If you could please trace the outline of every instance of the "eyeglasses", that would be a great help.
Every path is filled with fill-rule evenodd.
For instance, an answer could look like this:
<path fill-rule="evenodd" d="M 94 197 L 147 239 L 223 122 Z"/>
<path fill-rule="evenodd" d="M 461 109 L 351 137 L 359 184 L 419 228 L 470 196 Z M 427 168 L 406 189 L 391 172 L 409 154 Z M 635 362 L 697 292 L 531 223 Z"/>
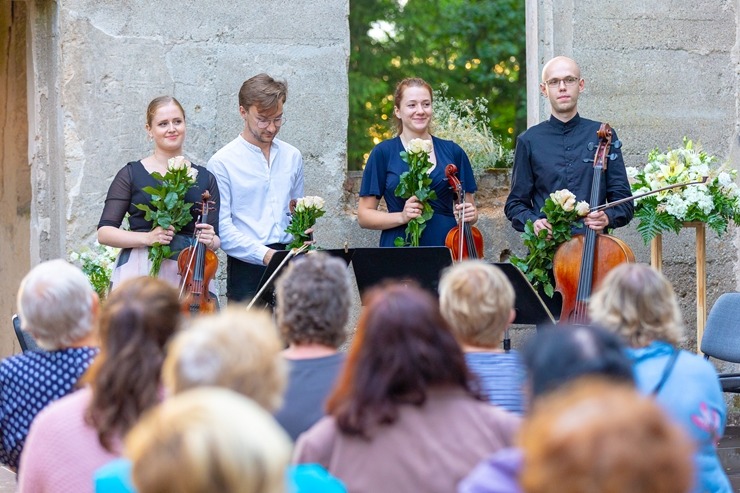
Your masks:
<path fill-rule="evenodd" d="M 276 128 L 280 128 L 286 121 L 286 117 L 282 116 L 274 119 L 265 119 L 258 117 L 254 117 L 257 123 L 257 127 L 261 129 L 265 129 L 269 127 L 272 122 Z"/>
<path fill-rule="evenodd" d="M 571 77 L 566 77 L 561 79 L 555 78 L 547 80 L 546 83 L 549 87 L 554 88 L 559 87 L 562 82 L 569 87 L 574 85 L 580 81 L 581 79 L 577 77 L 569 76 Z"/>

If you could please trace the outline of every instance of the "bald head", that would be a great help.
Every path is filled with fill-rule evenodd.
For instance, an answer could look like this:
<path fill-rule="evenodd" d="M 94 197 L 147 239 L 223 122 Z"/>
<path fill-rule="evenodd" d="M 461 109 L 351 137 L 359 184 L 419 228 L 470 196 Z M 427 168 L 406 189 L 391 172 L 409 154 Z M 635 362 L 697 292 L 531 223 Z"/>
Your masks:
<path fill-rule="evenodd" d="M 542 82 L 545 82 L 551 78 L 553 72 L 560 72 L 564 71 L 569 73 L 578 78 L 581 77 L 580 69 L 577 63 L 571 58 L 563 56 L 556 56 L 545 64 L 542 70 Z"/>

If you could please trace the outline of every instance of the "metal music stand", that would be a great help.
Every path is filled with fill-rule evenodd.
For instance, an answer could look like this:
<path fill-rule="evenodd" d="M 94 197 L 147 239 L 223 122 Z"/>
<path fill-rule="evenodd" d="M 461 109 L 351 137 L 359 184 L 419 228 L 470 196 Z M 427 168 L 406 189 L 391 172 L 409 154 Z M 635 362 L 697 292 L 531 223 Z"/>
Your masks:
<path fill-rule="evenodd" d="M 431 292 L 436 296 L 441 273 L 445 268 L 451 265 L 453 261 L 451 251 L 446 247 L 380 247 L 378 248 L 357 248 L 352 259 L 352 265 L 360 294 L 362 299 L 367 289 L 384 281 L 391 279 L 403 282 L 413 281 Z"/>
<path fill-rule="evenodd" d="M 320 250 L 310 250 L 296 255 L 292 258 L 280 270 L 280 266 L 291 251 L 287 250 L 279 250 L 274 253 L 261 278 L 259 283 L 257 292 L 261 293 L 255 305 L 258 306 L 274 308 L 276 304 L 275 289 L 275 283 L 282 273 L 287 264 L 304 255 L 316 252 L 322 252 L 343 259 L 348 267 L 353 257 L 354 249 L 324 249 Z"/>
<path fill-rule="evenodd" d="M 540 296 L 527 279 L 525 275 L 515 266 L 508 262 L 492 263 L 502 270 L 514 288 L 515 296 L 515 310 L 516 314 L 514 324 L 536 325 L 540 327 L 548 325 L 554 325 L 556 321 L 551 311 Z"/>

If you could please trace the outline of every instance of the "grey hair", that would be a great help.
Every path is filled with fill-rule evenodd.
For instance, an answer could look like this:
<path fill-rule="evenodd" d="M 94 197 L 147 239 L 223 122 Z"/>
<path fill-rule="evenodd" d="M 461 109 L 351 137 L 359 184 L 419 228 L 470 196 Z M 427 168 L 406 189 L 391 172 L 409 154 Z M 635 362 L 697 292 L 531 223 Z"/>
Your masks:
<path fill-rule="evenodd" d="M 93 305 L 96 295 L 88 279 L 79 268 L 61 259 L 55 259 L 37 265 L 23 279 L 19 288 L 17 299 L 17 307 L 23 328 L 31 334 L 43 349 L 54 350 L 67 347 L 89 335 L 93 329 Z"/>
<path fill-rule="evenodd" d="M 299 344 L 316 343 L 337 348 L 346 340 L 346 325 L 349 317 L 350 305 L 351 283 L 346 263 L 341 260 L 322 252 L 311 252 L 291 262 L 286 271 L 277 282 L 277 322 L 285 342 Z"/>

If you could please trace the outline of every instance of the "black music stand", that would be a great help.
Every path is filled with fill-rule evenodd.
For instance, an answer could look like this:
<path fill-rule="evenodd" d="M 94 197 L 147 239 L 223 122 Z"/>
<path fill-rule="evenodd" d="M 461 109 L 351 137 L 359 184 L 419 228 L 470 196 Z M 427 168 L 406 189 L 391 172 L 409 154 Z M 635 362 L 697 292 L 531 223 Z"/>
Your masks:
<path fill-rule="evenodd" d="M 357 248 L 352 259 L 352 265 L 361 299 L 367 289 L 386 280 L 392 279 L 402 282 L 414 281 L 422 287 L 436 295 L 442 269 L 452 265 L 452 254 L 447 247 L 381 247 L 377 248 Z"/>
<path fill-rule="evenodd" d="M 516 314 L 514 324 L 536 325 L 539 327 L 550 325 L 554 325 L 556 321 L 551 311 L 523 273 L 515 266 L 508 262 L 492 263 L 502 270 L 514 288 L 515 296 L 515 310 Z"/>
<path fill-rule="evenodd" d="M 259 298 L 255 304 L 264 307 L 274 308 L 276 304 L 275 289 L 275 283 L 287 266 L 285 265 L 276 273 L 282 262 L 288 255 L 291 250 L 279 250 L 274 253 L 259 282 L 257 292 L 262 291 Z M 318 249 L 300 253 L 286 262 L 289 263 L 302 256 L 314 252 L 322 252 L 343 259 L 348 267 L 354 255 L 354 249 Z"/>

